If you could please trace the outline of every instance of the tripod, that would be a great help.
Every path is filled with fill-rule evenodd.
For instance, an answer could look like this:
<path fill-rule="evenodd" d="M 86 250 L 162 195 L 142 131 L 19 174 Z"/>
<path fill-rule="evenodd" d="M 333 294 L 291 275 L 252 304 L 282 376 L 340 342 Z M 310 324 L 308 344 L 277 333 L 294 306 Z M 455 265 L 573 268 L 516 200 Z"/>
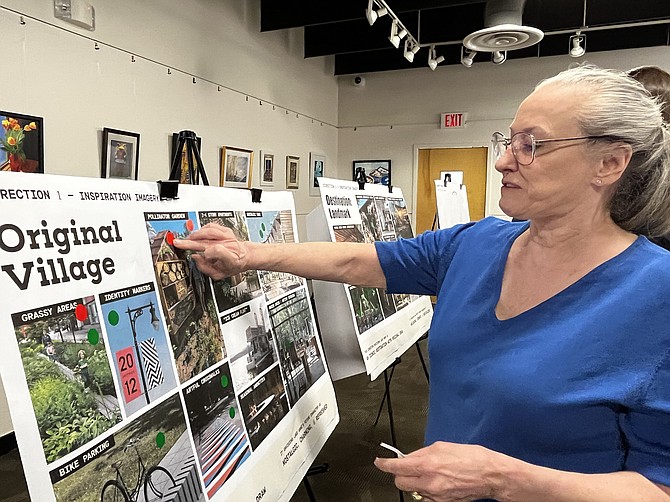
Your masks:
<path fill-rule="evenodd" d="M 195 184 L 199 184 L 201 176 L 204 185 L 209 185 L 207 176 L 200 155 L 197 138 L 195 132 L 187 130 L 183 130 L 178 133 L 177 144 L 173 154 L 174 156 L 171 163 L 170 180 L 177 180 L 181 183 Z M 182 163 L 182 154 L 186 155 L 187 168 L 184 173 Z"/>

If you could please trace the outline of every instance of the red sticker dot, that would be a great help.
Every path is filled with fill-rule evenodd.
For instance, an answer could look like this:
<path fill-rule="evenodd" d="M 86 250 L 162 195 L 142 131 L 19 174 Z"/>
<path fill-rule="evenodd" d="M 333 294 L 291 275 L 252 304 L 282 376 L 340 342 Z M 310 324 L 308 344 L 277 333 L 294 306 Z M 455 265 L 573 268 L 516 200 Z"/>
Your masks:
<path fill-rule="evenodd" d="M 194 225 L 193 221 L 189 219 L 190 220 L 187 220 L 185 224 L 186 228 L 189 232 L 194 230 Z"/>
<path fill-rule="evenodd" d="M 75 314 L 77 320 L 82 321 L 86 320 L 88 316 L 88 312 L 85 306 L 81 304 L 76 305 Z"/>
<path fill-rule="evenodd" d="M 173 233 L 169 231 L 168 231 L 166 235 L 166 240 L 169 245 L 173 245 L 174 238 L 175 238 Z"/>

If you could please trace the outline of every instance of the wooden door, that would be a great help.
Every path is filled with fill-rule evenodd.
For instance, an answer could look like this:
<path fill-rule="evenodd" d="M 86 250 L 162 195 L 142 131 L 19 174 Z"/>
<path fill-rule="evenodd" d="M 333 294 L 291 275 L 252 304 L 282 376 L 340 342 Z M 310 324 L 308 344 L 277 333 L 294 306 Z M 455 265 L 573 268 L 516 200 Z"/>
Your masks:
<path fill-rule="evenodd" d="M 436 204 L 434 180 L 440 179 L 440 171 L 463 171 L 463 182 L 466 186 L 471 220 L 475 221 L 483 218 L 485 214 L 487 170 L 487 147 L 478 147 L 476 148 L 447 148 L 419 149 L 416 218 L 416 233 L 418 234 L 431 229 L 436 212 Z"/>

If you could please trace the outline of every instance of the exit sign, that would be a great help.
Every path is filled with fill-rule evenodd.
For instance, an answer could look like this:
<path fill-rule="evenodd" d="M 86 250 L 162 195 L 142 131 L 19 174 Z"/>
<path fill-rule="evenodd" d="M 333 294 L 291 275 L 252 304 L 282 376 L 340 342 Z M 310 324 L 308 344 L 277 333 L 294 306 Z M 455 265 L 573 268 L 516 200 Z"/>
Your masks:
<path fill-rule="evenodd" d="M 441 113 L 441 128 L 461 128 L 465 127 L 466 123 L 466 113 Z"/>

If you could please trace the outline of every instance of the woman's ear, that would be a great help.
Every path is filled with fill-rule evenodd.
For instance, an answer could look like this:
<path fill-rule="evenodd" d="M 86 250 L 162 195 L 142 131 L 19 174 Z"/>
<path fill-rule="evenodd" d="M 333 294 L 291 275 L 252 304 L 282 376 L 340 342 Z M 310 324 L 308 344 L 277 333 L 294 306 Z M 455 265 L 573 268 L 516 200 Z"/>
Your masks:
<path fill-rule="evenodd" d="M 615 183 L 620 179 L 629 163 L 632 156 L 632 147 L 626 143 L 615 143 L 607 148 L 603 153 L 597 170 L 596 177 L 602 180 L 604 185 L 610 185 Z"/>

